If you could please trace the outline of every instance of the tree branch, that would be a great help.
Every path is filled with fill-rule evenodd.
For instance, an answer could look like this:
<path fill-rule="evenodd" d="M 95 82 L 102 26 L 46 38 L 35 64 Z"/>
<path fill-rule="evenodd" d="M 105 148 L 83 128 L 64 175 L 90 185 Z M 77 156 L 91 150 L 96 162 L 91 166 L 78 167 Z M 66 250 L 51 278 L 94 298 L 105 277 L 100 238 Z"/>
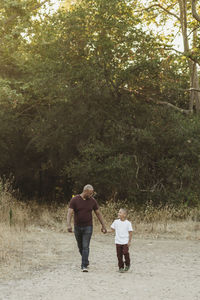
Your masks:
<path fill-rule="evenodd" d="M 165 105 L 178 111 L 185 114 L 190 114 L 194 112 L 191 110 L 186 110 L 178 107 L 168 102 L 162 101 L 156 101 L 158 102 L 154 102 L 161 105 Z"/>
<path fill-rule="evenodd" d="M 192 88 L 188 89 L 184 90 L 186 91 L 190 91 L 188 92 L 192 91 L 195 91 L 200 92 L 200 89 Z"/>
<path fill-rule="evenodd" d="M 162 49 L 168 50 L 172 50 L 179 54 L 180 54 L 188 58 L 195 63 L 199 65 L 200 65 L 200 63 L 198 59 L 194 57 L 193 56 L 190 52 L 183 52 L 176 49 L 170 46 L 169 47 L 167 46 L 163 46 Z M 159 49 L 161 49 L 160 47 Z"/>
<path fill-rule="evenodd" d="M 180 108 L 166 101 L 155 101 L 154 99 L 150 98 L 145 100 L 148 102 L 149 104 L 149 102 L 153 102 L 155 104 L 163 105 L 167 106 L 171 108 L 187 115 L 192 114 L 193 112 L 193 110 L 188 109 L 188 110 Z M 200 89 L 192 88 L 188 88 L 190 89 L 180 89 L 178 90 L 185 91 L 189 91 L 187 92 L 195 91 L 200 92 Z M 130 95 L 133 95 L 134 93 L 133 91 L 126 88 L 122 88 L 127 92 L 128 91 Z M 135 161 L 137 166 L 138 166 L 136 157 L 135 156 Z M 136 173 L 136 176 L 138 173 L 139 168 Z M 137 178 L 137 176 L 135 177 Z"/>
<path fill-rule="evenodd" d="M 180 21 L 180 19 L 176 14 L 171 12 L 171 11 L 168 10 L 168 8 L 166 8 L 159 4 L 155 4 L 153 5 L 152 5 L 143 9 L 144 10 L 148 10 L 154 7 L 157 7 L 163 10 L 168 14 L 174 17 Z"/>
<path fill-rule="evenodd" d="M 192 30 L 191 31 L 188 35 L 187 37 L 188 37 L 196 30 L 200 27 L 200 25 L 199 25 Z"/>
<path fill-rule="evenodd" d="M 132 156 L 134 157 L 137 168 L 135 176 L 136 180 L 138 179 L 139 166 L 137 158 L 137 156 L 135 155 Z"/>
<path fill-rule="evenodd" d="M 6 25 L 13 21 L 14 19 L 18 17 L 18 14 L 14 13 L 16 14 L 14 14 L 7 19 L 5 20 L 3 25 Z M 32 8 L 31 11 L 33 11 L 41 7 L 47 2 L 50 0 L 45 0 L 43 1 L 40 3 L 39 3 Z"/>
<path fill-rule="evenodd" d="M 196 8 L 196 0 L 191 0 L 192 8 L 192 14 L 195 19 L 199 22 L 200 22 L 200 15 L 197 13 Z"/>
<path fill-rule="evenodd" d="M 162 50 L 163 49 L 168 50 L 172 50 L 179 54 L 185 55 L 184 54 L 184 52 L 178 50 L 170 46 L 163 46 Z"/>

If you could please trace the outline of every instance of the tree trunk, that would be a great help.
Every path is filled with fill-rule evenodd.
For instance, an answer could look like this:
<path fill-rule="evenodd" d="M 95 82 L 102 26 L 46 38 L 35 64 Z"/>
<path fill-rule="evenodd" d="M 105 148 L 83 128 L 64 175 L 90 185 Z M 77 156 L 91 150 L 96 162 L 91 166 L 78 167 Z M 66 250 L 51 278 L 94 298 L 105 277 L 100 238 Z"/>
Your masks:
<path fill-rule="evenodd" d="M 199 89 L 199 77 L 197 67 L 197 63 L 193 62 L 193 84 L 192 82 L 193 86 L 191 86 L 197 90 Z M 198 91 L 194 91 L 194 97 L 196 112 L 199 113 L 200 111 L 200 93 Z M 193 48 L 196 48 L 197 46 L 197 30 L 196 28 L 193 32 Z"/>
<path fill-rule="evenodd" d="M 180 13 L 180 17 L 182 34 L 183 38 L 184 50 L 185 53 L 189 53 L 190 49 L 189 45 L 187 27 L 187 0 L 179 0 Z M 199 89 L 199 79 L 197 70 L 197 66 L 196 62 L 190 61 L 192 60 L 188 58 L 189 69 L 190 73 L 190 88 L 193 89 Z M 200 93 L 197 92 L 199 91 L 191 90 L 190 94 L 189 109 L 192 113 L 195 106 L 195 108 L 197 113 L 199 113 L 200 111 Z M 198 31 L 194 30 L 193 35 L 193 47 L 195 46 L 196 40 L 196 36 L 197 32 Z"/>

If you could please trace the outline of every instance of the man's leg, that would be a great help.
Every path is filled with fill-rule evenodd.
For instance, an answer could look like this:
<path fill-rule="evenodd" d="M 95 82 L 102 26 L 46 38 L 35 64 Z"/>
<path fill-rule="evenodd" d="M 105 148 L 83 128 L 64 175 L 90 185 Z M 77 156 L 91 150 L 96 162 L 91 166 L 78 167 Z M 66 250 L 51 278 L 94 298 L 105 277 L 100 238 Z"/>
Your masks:
<path fill-rule="evenodd" d="M 77 243 L 78 248 L 81 255 L 82 257 L 82 232 L 80 227 L 79 226 L 75 226 L 74 228 L 74 232 Z"/>
<path fill-rule="evenodd" d="M 86 228 L 85 226 L 83 230 L 82 241 L 82 268 L 87 268 L 87 267 L 89 264 L 88 258 L 89 256 L 89 247 L 92 234 L 93 228 L 92 226 L 86 226 Z"/>
<path fill-rule="evenodd" d="M 118 265 L 119 269 L 120 269 L 124 268 L 123 255 L 123 246 L 119 244 L 116 244 L 116 248 L 118 261 Z"/>

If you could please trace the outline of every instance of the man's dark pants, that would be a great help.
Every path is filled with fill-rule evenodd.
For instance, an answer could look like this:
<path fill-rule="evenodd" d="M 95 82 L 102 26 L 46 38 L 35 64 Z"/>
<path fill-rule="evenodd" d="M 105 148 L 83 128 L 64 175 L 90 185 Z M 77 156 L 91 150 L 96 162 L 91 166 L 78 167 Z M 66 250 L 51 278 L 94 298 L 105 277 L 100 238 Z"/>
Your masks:
<path fill-rule="evenodd" d="M 92 236 L 93 226 L 79 226 L 75 225 L 74 230 L 75 236 L 79 250 L 80 254 L 81 254 L 82 258 L 81 268 L 84 268 L 88 266 L 89 264 L 88 258 L 89 256 L 89 248 L 91 236 Z"/>

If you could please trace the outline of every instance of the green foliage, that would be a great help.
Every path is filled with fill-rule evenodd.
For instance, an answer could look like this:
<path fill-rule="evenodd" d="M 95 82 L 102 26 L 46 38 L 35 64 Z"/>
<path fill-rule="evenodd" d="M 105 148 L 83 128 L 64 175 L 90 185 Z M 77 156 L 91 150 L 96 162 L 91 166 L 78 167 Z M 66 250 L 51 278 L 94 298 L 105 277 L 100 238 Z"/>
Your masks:
<path fill-rule="evenodd" d="M 33 8 L 37 1 L 6 1 L 4 7 L 0 7 L 3 23 L 9 17 L 7 8 L 12 8 L 10 13 L 19 15 L 9 25 L 2 27 L 1 35 L 6 43 L 0 51 L 0 60 L 2 67 L 0 74 L 0 104 L 1 108 L 0 131 L 0 172 L 8 177 L 10 173 L 14 174 L 16 186 L 23 195 L 52 201 L 70 197 L 73 191 L 80 192 L 83 185 L 89 182 L 94 185 L 102 202 L 110 198 L 125 199 L 138 205 L 143 205 L 151 200 L 154 204 L 170 202 L 176 204 L 197 205 L 199 190 L 198 180 L 199 172 L 199 120 L 198 116 L 186 117 L 154 104 L 158 101 L 167 101 L 185 109 L 188 97 L 184 90 L 189 86 L 189 76 L 186 62 L 183 58 L 163 50 L 162 39 L 141 29 L 142 20 L 134 14 L 131 6 L 125 1 L 85 0 L 66 11 L 61 10 L 52 15 L 43 15 L 42 19 L 32 17 L 37 13 Z"/>
<path fill-rule="evenodd" d="M 160 203 L 173 203 L 174 205 L 183 204 L 187 206 L 197 205 L 199 203 L 198 192 L 199 189 L 198 184 L 199 169 L 198 164 L 199 158 L 198 154 L 200 145 L 195 137 L 200 135 L 199 119 L 186 119 L 179 115 L 172 113 L 165 109 L 152 108 L 152 109 L 143 106 L 141 111 L 141 104 L 133 108 L 138 118 L 132 121 L 132 129 L 127 132 L 127 142 L 118 140 L 119 132 L 111 136 L 109 145 L 95 141 L 85 146 L 82 150 L 79 157 L 74 160 L 66 170 L 74 180 L 78 189 L 87 182 L 94 182 L 102 198 L 104 195 L 106 199 L 112 198 L 114 194 L 116 198 L 132 200 L 135 204 L 142 205 L 149 201 L 156 205 Z M 149 114 L 147 115 L 145 109 L 147 109 Z"/>
<path fill-rule="evenodd" d="M 6 107 L 9 109 L 10 109 L 17 106 L 18 103 L 22 103 L 23 101 L 23 96 L 20 92 L 15 89 L 11 88 L 12 84 L 9 80 L 1 79 L 0 77 L 0 106 L 2 107 Z"/>

